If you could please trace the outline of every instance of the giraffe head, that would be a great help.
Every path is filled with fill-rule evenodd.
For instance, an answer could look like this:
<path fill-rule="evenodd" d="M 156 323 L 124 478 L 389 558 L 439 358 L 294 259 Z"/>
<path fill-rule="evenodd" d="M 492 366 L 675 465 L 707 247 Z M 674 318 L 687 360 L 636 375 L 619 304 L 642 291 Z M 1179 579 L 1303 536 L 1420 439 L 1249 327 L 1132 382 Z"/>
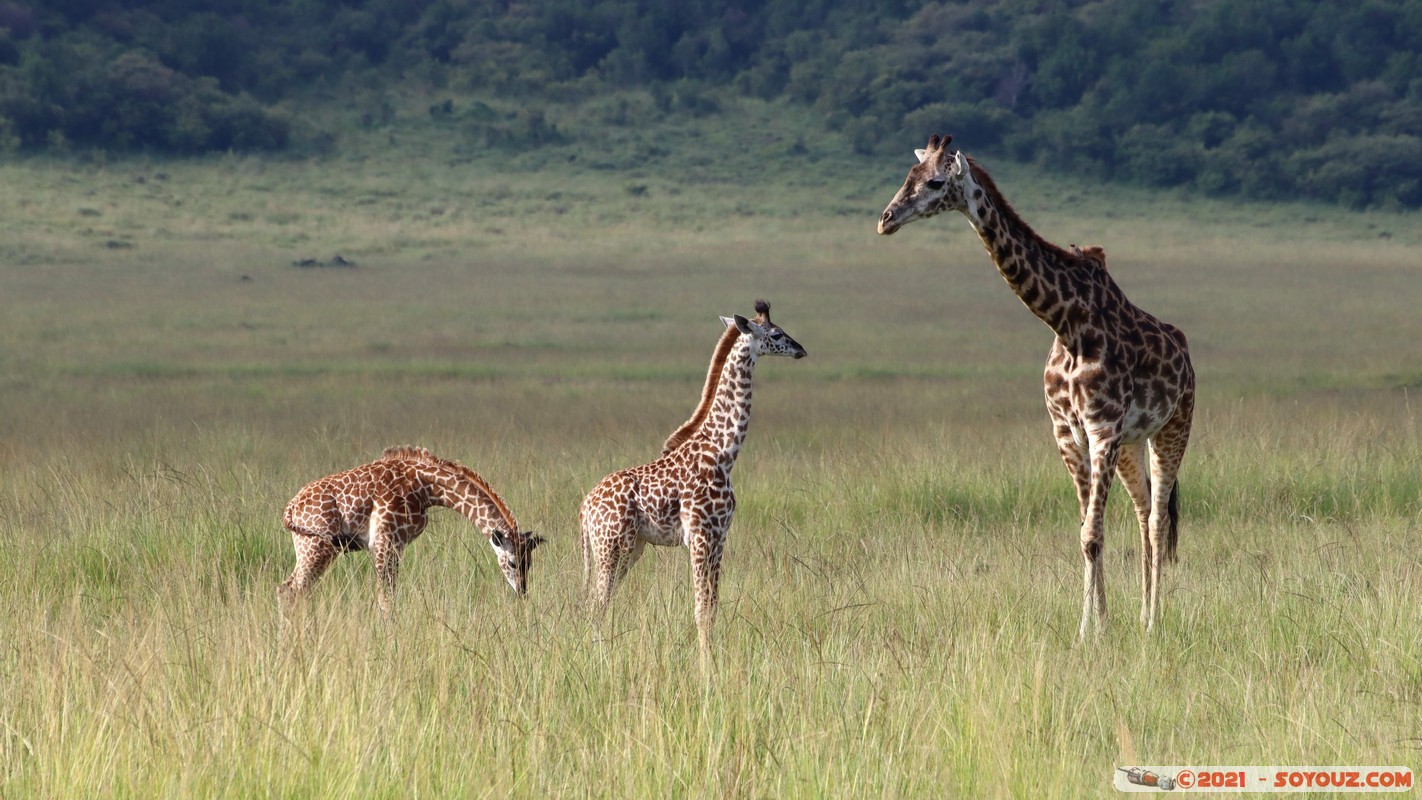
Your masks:
<path fill-rule="evenodd" d="M 742 335 L 750 337 L 750 345 L 754 354 L 759 355 L 783 356 L 799 359 L 808 355 L 803 347 L 770 320 L 770 305 L 764 300 L 755 301 L 756 318 L 751 319 L 738 315 L 720 318 L 727 327 L 735 326 Z"/>
<path fill-rule="evenodd" d="M 890 235 L 909 222 L 933 216 L 944 211 L 966 211 L 968 198 L 977 185 L 967 157 L 960 152 L 949 147 L 953 137 L 946 135 L 941 137 L 936 134 L 930 137 L 926 148 L 914 151 L 919 161 L 910 170 L 904 184 L 884 212 L 878 225 L 880 235 Z"/>
<path fill-rule="evenodd" d="M 490 545 L 495 550 L 501 572 L 515 593 L 520 596 L 526 595 L 528 574 L 531 568 L 532 551 L 545 541 L 542 537 L 534 535 L 531 531 L 507 533 L 496 529 L 489 538 Z"/>

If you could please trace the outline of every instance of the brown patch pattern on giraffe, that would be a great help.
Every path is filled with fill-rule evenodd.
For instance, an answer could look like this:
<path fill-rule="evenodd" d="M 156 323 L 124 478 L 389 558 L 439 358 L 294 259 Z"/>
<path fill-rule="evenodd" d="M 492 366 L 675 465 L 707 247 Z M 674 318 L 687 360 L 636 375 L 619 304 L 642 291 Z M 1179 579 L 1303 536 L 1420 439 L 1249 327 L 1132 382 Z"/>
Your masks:
<path fill-rule="evenodd" d="M 306 594 L 339 553 L 368 549 L 375 563 L 380 609 L 386 616 L 392 612 L 399 562 L 403 551 L 426 527 L 430 507 L 448 507 L 470 520 L 487 537 L 506 581 L 519 596 L 526 593 L 532 551 L 545 540 L 522 530 L 502 498 L 476 472 L 461 464 L 441 458 L 418 446 L 389 447 L 378 460 L 316 480 L 303 488 L 284 509 L 284 524 L 291 534 L 296 555 L 295 569 L 277 591 L 285 611 Z"/>
<path fill-rule="evenodd" d="M 1098 246 L 1060 248 L 1037 235 L 1008 203 L 984 168 L 950 146 L 951 137 L 933 136 L 879 220 L 878 231 L 887 236 L 912 221 L 950 210 L 966 215 L 1004 279 L 1024 304 L 1056 334 L 1044 372 L 1045 398 L 1059 452 L 1074 481 L 1078 494 L 1085 573 L 1081 636 L 1094 618 L 1098 631 L 1105 626 L 1106 614 L 1102 559 L 1105 505 L 1114 474 L 1120 477 L 1135 506 L 1141 535 L 1142 622 L 1151 629 L 1159 609 L 1161 561 L 1174 558 L 1178 536 L 1178 472 L 1189 440 L 1195 397 L 1195 378 L 1184 333 L 1132 304 L 1107 271 L 1105 250 Z"/>
<path fill-rule="evenodd" d="M 653 462 L 617 471 L 603 478 L 584 498 L 579 514 L 585 570 L 584 585 L 596 613 L 604 612 L 616 587 L 648 545 L 687 547 L 690 552 L 695 610 L 704 667 L 708 653 L 708 638 L 718 602 L 721 557 L 736 505 L 730 474 L 749 427 L 754 366 L 761 355 L 803 358 L 806 351 L 770 319 L 768 303 L 756 301 L 757 317 L 721 318 L 727 327 L 715 348 L 700 402 L 689 420 L 667 439 L 662 455 Z"/>

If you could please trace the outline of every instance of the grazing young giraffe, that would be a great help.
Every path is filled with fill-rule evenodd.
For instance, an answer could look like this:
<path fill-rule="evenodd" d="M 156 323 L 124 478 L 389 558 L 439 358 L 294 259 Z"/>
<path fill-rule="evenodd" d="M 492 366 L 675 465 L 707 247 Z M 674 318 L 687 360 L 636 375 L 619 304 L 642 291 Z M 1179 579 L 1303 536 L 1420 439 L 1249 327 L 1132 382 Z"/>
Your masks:
<path fill-rule="evenodd" d="M 612 473 L 601 480 L 584 499 L 579 512 L 585 568 L 585 588 L 597 613 L 603 613 L 617 584 L 639 558 L 646 544 L 687 547 L 690 551 L 696 618 L 703 662 L 707 658 L 708 636 L 717 608 L 720 559 L 736 505 L 730 474 L 747 433 L 750 416 L 753 372 L 759 355 L 805 357 L 805 350 L 770 319 L 770 306 L 764 300 L 755 302 L 757 316 L 751 320 L 739 315 L 721 320 L 727 327 L 714 350 L 700 402 L 691 417 L 665 441 L 661 457 L 653 462 Z"/>
<path fill-rule="evenodd" d="M 517 595 L 526 594 L 532 552 L 544 539 L 519 530 L 518 523 L 500 496 L 474 471 L 458 463 L 440 458 L 421 447 L 406 446 L 387 448 L 379 460 L 311 482 L 290 501 L 284 512 L 284 525 L 291 533 L 297 560 L 291 576 L 277 589 L 284 612 L 306 593 L 340 553 L 369 549 L 375 563 L 380 611 L 388 617 L 392 611 L 400 556 L 407 545 L 420 535 L 427 523 L 427 510 L 436 506 L 450 508 L 467 518 L 488 537 L 504 577 Z"/>
<path fill-rule="evenodd" d="M 1060 454 L 1075 482 L 1079 503 L 1085 578 L 1081 637 L 1094 616 L 1098 633 L 1107 622 L 1103 571 L 1103 517 L 1113 473 L 1119 475 L 1135 506 L 1141 532 L 1142 622 L 1151 630 L 1160 605 L 1160 574 L 1163 557 L 1174 560 L 1178 535 L 1178 472 L 1189 439 L 1194 403 L 1195 378 L 1184 333 L 1133 305 L 1106 271 L 1104 249 L 1064 250 L 1037 235 L 1008 204 L 984 169 L 949 145 L 952 137 L 933 136 L 878 223 L 878 233 L 888 236 L 909 222 L 951 210 L 965 214 L 1004 278 L 1023 303 L 1056 333 L 1044 374 L 1046 401 Z"/>

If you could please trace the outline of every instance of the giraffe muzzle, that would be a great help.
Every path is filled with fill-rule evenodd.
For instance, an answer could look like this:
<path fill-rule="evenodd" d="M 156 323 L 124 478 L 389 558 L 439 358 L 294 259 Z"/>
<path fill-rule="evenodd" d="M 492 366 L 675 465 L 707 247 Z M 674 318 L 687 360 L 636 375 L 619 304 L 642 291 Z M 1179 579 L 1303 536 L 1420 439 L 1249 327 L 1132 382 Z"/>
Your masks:
<path fill-rule="evenodd" d="M 897 231 L 900 225 L 895 222 L 893 209 L 884 212 L 879 222 L 877 230 L 880 235 L 890 235 Z"/>

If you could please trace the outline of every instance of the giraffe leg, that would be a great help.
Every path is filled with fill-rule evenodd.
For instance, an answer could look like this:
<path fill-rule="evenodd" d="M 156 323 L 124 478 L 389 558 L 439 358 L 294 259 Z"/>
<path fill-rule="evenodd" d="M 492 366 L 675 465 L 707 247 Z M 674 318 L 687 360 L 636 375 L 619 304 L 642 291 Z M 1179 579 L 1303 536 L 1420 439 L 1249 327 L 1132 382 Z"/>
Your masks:
<path fill-rule="evenodd" d="M 1129 444 L 1121 446 L 1116 472 L 1132 501 L 1137 516 L 1141 540 L 1141 555 L 1140 559 L 1142 583 L 1141 620 L 1143 624 L 1148 622 L 1148 605 L 1154 578 L 1151 567 L 1153 547 L 1150 532 L 1150 524 L 1152 507 L 1151 484 L 1148 472 L 1145 442 Z"/>
<path fill-rule="evenodd" d="M 646 542 L 631 532 L 624 531 L 610 537 L 604 550 L 593 554 L 595 562 L 593 566 L 594 578 L 593 592 L 591 600 L 594 617 L 601 618 L 605 613 L 617 584 L 621 582 L 640 555 Z"/>
<path fill-rule="evenodd" d="M 620 558 L 617 545 L 613 544 L 609 550 L 597 555 L 591 590 L 590 603 L 594 618 L 601 619 L 605 614 L 616 585 L 618 578 Z"/>
<path fill-rule="evenodd" d="M 1087 508 L 1081 531 L 1081 544 L 1085 565 L 1083 614 L 1078 635 L 1084 639 L 1089 623 L 1094 617 L 1096 632 L 1103 633 L 1106 623 L 1106 603 L 1103 568 L 1104 532 L 1104 513 L 1119 454 L 1119 442 L 1115 435 L 1105 437 L 1091 436 L 1091 479 Z"/>
<path fill-rule="evenodd" d="M 1059 453 L 1073 481 L 1077 493 L 1079 508 L 1079 524 L 1084 521 L 1088 505 L 1091 482 L 1091 466 L 1086 449 L 1076 443 L 1068 430 L 1065 436 L 1058 434 L 1057 441 Z"/>
<path fill-rule="evenodd" d="M 619 565 L 618 579 L 619 583 L 627 575 L 643 554 L 646 544 L 646 540 L 639 537 L 634 536 L 632 545 L 626 552 Z"/>
<path fill-rule="evenodd" d="M 583 598 L 585 602 L 590 601 L 592 590 L 592 577 L 594 573 L 593 557 L 589 530 L 586 522 L 580 522 L 580 543 L 582 552 L 584 569 L 583 576 Z"/>
<path fill-rule="evenodd" d="M 1153 495 L 1149 525 L 1152 544 L 1152 557 L 1150 568 L 1152 580 L 1148 607 L 1145 620 L 1148 631 L 1152 630 L 1160 605 L 1160 576 L 1163 559 L 1167 557 L 1175 561 L 1175 549 L 1178 532 L 1178 508 L 1176 503 L 1177 477 L 1189 438 L 1192 406 L 1187 403 L 1151 441 L 1151 479 Z"/>
<path fill-rule="evenodd" d="M 371 556 L 374 562 L 377 580 L 378 603 L 382 616 L 388 619 L 393 615 L 400 558 L 404 547 L 386 535 L 372 536 L 370 547 Z"/>
<path fill-rule="evenodd" d="M 1099 562 L 1092 554 L 1099 555 L 1101 537 L 1099 527 L 1091 528 L 1087 525 L 1090 513 L 1094 468 L 1088 447 L 1079 441 L 1073 431 L 1069 398 L 1053 396 L 1051 382 L 1048 383 L 1047 405 L 1059 453 L 1073 481 L 1078 500 L 1078 521 L 1080 526 L 1083 553 L 1086 559 L 1083 608 L 1079 636 L 1085 638 L 1089 618 L 1097 616 L 1098 630 L 1104 619 L 1104 586 L 1099 570 Z"/>
<path fill-rule="evenodd" d="M 289 614 L 328 568 L 339 553 L 329 540 L 318 536 L 292 531 L 292 538 L 297 560 L 291 575 L 278 587 L 279 602 L 283 615 Z"/>
<path fill-rule="evenodd" d="M 1073 431 L 1070 397 L 1065 391 L 1065 383 L 1061 378 L 1054 379 L 1054 361 L 1048 360 L 1046 403 L 1060 457 L 1072 478 L 1078 499 L 1079 524 L 1084 520 L 1088 504 L 1091 478 L 1091 468 L 1088 449 L 1084 442 L 1079 441 Z M 1051 357 L 1058 355 L 1055 345 Z"/>
<path fill-rule="evenodd" d="M 613 560 L 604 571 L 608 577 L 605 583 L 605 593 L 602 604 L 607 604 L 616 585 L 623 581 L 644 550 L 646 542 L 634 534 L 629 534 L 622 536 L 613 552 Z"/>
<path fill-rule="evenodd" d="M 708 674 L 711 666 L 710 635 L 718 609 L 720 563 L 723 550 L 724 534 L 697 525 L 689 526 L 686 535 L 690 553 L 693 587 L 695 598 L 695 616 L 703 674 Z"/>

